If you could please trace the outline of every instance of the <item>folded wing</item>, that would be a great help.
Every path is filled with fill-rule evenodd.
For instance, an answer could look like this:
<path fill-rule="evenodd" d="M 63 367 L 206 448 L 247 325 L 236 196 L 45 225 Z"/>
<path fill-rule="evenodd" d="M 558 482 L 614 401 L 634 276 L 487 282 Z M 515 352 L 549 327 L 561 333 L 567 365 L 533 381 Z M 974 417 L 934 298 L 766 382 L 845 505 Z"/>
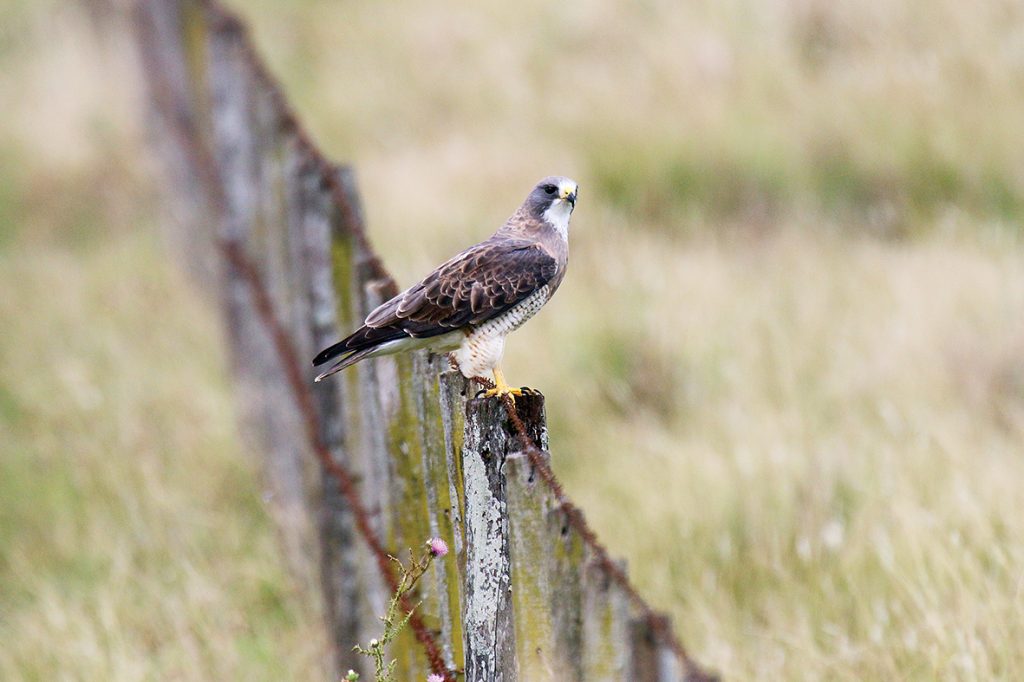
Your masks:
<path fill-rule="evenodd" d="M 365 357 L 370 350 L 384 343 L 404 338 L 429 338 L 482 323 L 506 312 L 552 280 L 556 274 L 557 266 L 555 259 L 537 243 L 527 240 L 494 237 L 466 250 L 441 265 L 420 282 L 386 302 L 369 314 L 363 326 L 348 337 L 324 350 L 314 358 L 313 365 L 321 365 L 339 356 L 348 354 L 356 362 L 355 354 Z"/>

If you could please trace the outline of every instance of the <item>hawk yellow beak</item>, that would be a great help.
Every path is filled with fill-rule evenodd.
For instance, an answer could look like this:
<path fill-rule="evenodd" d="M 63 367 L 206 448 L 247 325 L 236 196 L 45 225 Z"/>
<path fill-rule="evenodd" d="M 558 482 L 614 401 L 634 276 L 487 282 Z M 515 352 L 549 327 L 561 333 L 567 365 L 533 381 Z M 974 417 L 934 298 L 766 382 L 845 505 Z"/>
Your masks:
<path fill-rule="evenodd" d="M 577 195 L 577 186 L 566 185 L 561 187 L 560 188 L 560 198 L 569 201 L 570 204 L 575 204 Z"/>

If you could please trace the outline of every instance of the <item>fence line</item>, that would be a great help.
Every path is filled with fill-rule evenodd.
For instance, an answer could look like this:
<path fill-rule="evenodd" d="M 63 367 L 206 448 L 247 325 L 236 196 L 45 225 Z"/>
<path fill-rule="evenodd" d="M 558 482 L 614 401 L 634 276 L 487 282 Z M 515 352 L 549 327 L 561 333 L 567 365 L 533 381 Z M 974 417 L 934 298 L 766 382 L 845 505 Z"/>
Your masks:
<path fill-rule="evenodd" d="M 396 586 L 388 555 L 433 533 L 449 537 L 456 547 L 457 571 L 435 563 L 432 586 L 410 624 L 428 668 L 452 681 L 464 660 L 466 679 L 600 679 L 713 680 L 688 656 L 666 617 L 651 610 L 569 499 L 551 469 L 543 440 L 543 400 L 465 401 L 466 381 L 426 354 L 366 363 L 329 388 L 312 389 L 304 359 L 396 289 L 367 240 L 351 174 L 330 164 L 310 140 L 250 44 L 243 23 L 212 0 L 138 0 L 136 20 L 141 58 L 147 74 L 154 128 L 165 137 L 156 147 L 168 165 L 172 195 L 185 204 L 184 233 L 173 239 L 203 283 L 214 282 L 208 251 L 217 250 L 226 266 L 226 311 L 243 401 L 251 414 L 245 428 L 256 434 L 268 483 L 319 525 L 319 545 L 308 553 L 319 557 L 324 596 L 338 665 L 346 663 L 347 648 L 373 630 L 382 594 Z M 552 509 L 564 518 L 565 557 L 549 559 L 539 539 Z M 394 647 L 404 679 L 416 679 L 423 667 L 402 640 Z M 538 602 L 523 590 L 532 575 L 523 558 L 533 556 L 545 566 Z M 481 573 L 482 541 L 479 531 L 497 544 L 496 574 Z M 310 494 L 303 463 L 310 452 L 320 468 L 322 490 Z M 363 541 L 376 568 L 376 577 L 353 555 L 362 550 L 348 544 L 353 529 Z M 305 543 L 285 544 L 301 583 Z M 580 576 L 571 602 L 561 603 L 550 581 L 571 586 Z M 277 516 L 283 533 L 309 534 L 285 513 Z M 531 631 L 527 605 L 542 610 L 543 626 Z M 530 486 L 537 472 L 547 493 Z M 203 231 L 210 225 L 219 225 L 219 238 Z M 484 641 L 495 641 L 495 650 L 480 650 Z M 610 621 L 603 630 L 595 609 Z"/>
<path fill-rule="evenodd" d="M 245 282 L 262 322 L 269 331 L 294 400 L 302 417 L 306 437 L 321 466 L 336 480 L 339 491 L 353 510 L 359 532 L 373 553 L 378 569 L 392 592 L 397 588 L 397 579 L 388 552 L 370 524 L 369 516 L 359 494 L 353 474 L 341 463 L 333 458 L 328 447 L 322 440 L 317 415 L 307 378 L 295 360 L 299 356 L 288 333 L 275 315 L 273 304 L 262 281 L 259 270 L 247 256 L 238 239 L 222 238 L 215 242 L 223 257 Z M 217 166 L 207 148 L 201 142 L 193 120 L 179 111 L 171 117 L 171 124 L 163 129 L 174 133 L 175 141 L 190 158 L 207 191 L 212 210 L 225 222 L 228 211 Z M 329 169 L 330 165 L 312 143 L 288 108 L 276 85 L 266 72 L 246 40 L 244 53 L 255 73 L 271 90 L 282 113 L 283 124 L 295 130 L 302 144 L 315 160 L 331 188 L 334 201 L 346 211 L 345 219 L 351 227 L 360 224 L 345 187 Z M 136 9 L 136 28 L 142 43 L 140 52 L 149 81 L 149 90 L 159 112 L 175 112 L 164 68 L 156 63 L 159 53 L 151 49 L 158 44 L 156 36 L 160 7 L 140 3 Z M 449 675 L 436 642 L 418 613 L 414 613 L 408 622 L 424 650 L 432 672 Z M 212 30 L 234 34 L 245 40 L 245 31 L 241 22 L 213 2 L 204 7 L 212 13 Z M 376 257 L 367 260 L 377 276 L 388 277 Z M 408 611 L 413 606 L 407 596 L 402 605 Z M 353 230 L 354 234 L 362 235 L 362 230 Z M 364 236 L 361 242 L 369 248 Z"/>
<path fill-rule="evenodd" d="M 371 526 L 368 513 L 359 494 L 353 475 L 345 466 L 335 460 L 320 437 L 317 417 L 307 379 L 294 359 L 296 354 L 288 334 L 275 315 L 272 304 L 255 266 L 245 255 L 237 241 L 223 241 L 220 246 L 225 258 L 242 274 L 254 298 L 262 320 L 272 334 L 275 346 L 287 375 L 292 394 L 305 420 L 307 438 L 321 465 L 336 479 L 340 492 L 344 495 L 354 512 L 360 534 L 372 551 L 379 570 L 393 592 L 397 589 L 398 581 L 390 556 L 398 553 L 388 552 Z M 420 614 L 414 612 L 408 622 L 423 647 L 433 672 L 443 674 L 448 673 L 436 641 L 425 625 Z M 412 610 L 413 603 L 404 595 L 401 605 L 406 612 Z"/>
<path fill-rule="evenodd" d="M 596 555 L 596 561 L 626 592 L 633 604 L 642 611 L 646 623 L 659 639 L 667 644 L 687 668 L 687 675 L 692 679 L 699 679 L 704 673 L 690 658 L 680 639 L 676 635 L 667 617 L 654 611 L 647 603 L 632 584 L 622 567 L 612 559 L 587 522 L 582 510 L 569 500 L 549 464 L 550 453 L 538 448 L 530 436 L 526 425 L 519 415 L 514 402 L 509 396 L 504 396 L 505 404 L 523 450 L 554 495 L 560 507 L 569 521 Z"/>

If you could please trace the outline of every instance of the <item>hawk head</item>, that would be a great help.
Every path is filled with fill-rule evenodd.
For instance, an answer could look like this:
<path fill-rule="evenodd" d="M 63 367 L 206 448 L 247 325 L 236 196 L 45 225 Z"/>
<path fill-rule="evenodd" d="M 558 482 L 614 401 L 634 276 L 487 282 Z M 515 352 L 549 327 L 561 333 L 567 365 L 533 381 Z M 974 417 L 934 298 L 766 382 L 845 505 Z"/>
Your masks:
<path fill-rule="evenodd" d="M 532 217 L 545 221 L 558 230 L 563 236 L 567 236 L 569 218 L 575 206 L 578 193 L 578 184 L 572 179 L 562 176 L 549 176 L 540 181 L 529 194 L 524 205 Z"/>

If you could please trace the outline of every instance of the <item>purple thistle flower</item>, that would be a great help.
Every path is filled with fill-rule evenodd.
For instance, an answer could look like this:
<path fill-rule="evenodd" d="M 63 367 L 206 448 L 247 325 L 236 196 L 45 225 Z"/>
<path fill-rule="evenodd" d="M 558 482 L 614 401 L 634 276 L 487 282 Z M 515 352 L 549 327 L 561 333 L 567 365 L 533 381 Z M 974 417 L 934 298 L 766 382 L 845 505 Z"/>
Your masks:
<path fill-rule="evenodd" d="M 437 537 L 429 540 L 428 545 L 430 553 L 433 557 L 444 557 L 449 551 L 447 543 L 442 538 Z M 433 680 L 428 680 L 428 682 L 436 682 Z"/>

